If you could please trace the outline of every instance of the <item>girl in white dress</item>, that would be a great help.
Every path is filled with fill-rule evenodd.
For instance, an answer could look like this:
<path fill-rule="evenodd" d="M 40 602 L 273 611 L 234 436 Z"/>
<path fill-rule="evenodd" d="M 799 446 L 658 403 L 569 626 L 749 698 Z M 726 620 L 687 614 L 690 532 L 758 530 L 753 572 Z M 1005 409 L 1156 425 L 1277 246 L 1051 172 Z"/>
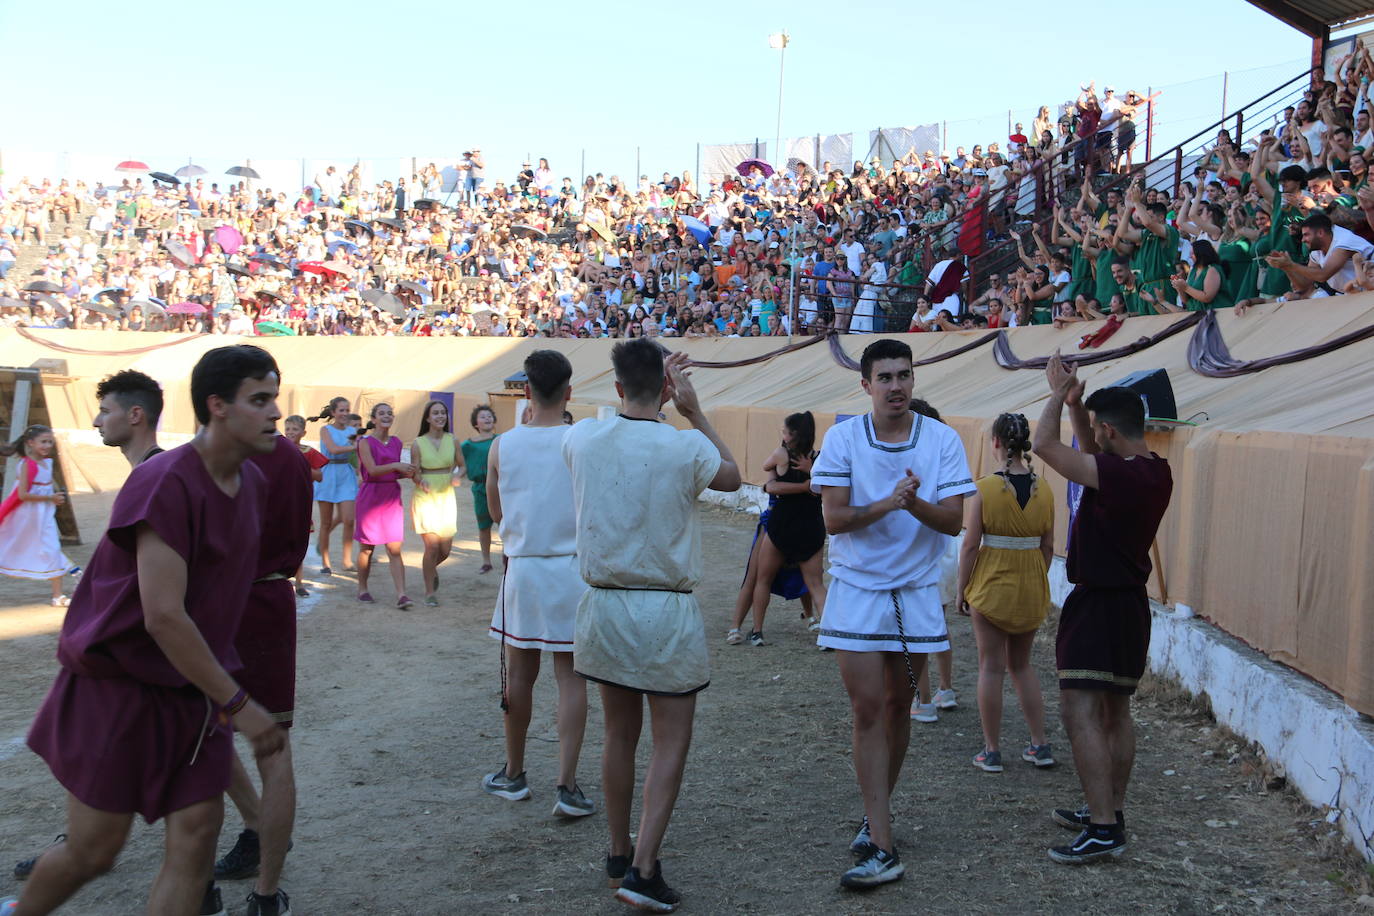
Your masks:
<path fill-rule="evenodd" d="M 69 602 L 62 589 L 62 577 L 73 570 L 73 563 L 62 553 L 55 515 L 57 506 L 65 502 L 65 496 L 55 491 L 53 483 L 53 456 L 55 452 L 55 439 L 51 428 L 41 425 L 34 425 L 27 428 L 13 444 L 10 453 L 22 451 L 24 456 L 18 465 L 14 484 L 0 508 L 0 573 L 17 578 L 49 580 L 52 589 L 51 602 L 52 606 L 66 606 Z"/>

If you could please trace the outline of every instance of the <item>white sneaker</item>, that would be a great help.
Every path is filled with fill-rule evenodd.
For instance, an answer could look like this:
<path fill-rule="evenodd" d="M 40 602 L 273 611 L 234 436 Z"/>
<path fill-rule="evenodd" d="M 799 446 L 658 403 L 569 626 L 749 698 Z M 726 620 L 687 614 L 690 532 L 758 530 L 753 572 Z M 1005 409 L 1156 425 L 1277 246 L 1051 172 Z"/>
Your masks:
<path fill-rule="evenodd" d="M 941 710 L 947 710 L 957 708 L 957 699 L 954 689 L 938 689 L 933 698 L 934 705 Z"/>
<path fill-rule="evenodd" d="M 939 721 L 939 717 L 936 704 L 932 702 L 928 704 L 920 704 L 919 699 L 913 703 L 911 710 L 911 718 L 915 721 L 925 723 L 934 723 Z"/>

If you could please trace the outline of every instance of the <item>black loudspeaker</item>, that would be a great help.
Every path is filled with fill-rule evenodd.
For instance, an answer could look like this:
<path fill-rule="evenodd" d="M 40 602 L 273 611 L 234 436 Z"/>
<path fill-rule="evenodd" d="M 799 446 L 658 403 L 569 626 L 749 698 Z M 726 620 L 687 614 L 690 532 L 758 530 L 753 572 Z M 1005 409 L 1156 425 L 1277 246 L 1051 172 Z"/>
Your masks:
<path fill-rule="evenodd" d="M 1139 394 L 1145 402 L 1147 417 L 1153 419 L 1178 420 L 1178 412 L 1174 395 L 1166 370 L 1161 369 L 1136 372 L 1108 386 L 1129 388 Z"/>

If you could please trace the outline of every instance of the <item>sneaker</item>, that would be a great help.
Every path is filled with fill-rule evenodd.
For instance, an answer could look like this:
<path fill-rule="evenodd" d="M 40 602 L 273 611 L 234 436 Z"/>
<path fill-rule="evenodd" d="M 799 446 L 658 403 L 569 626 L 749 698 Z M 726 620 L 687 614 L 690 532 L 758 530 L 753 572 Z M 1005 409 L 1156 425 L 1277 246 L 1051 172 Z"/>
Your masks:
<path fill-rule="evenodd" d="M 764 638 L 761 631 L 751 631 L 748 637 L 748 642 L 753 647 L 760 647 L 765 645 Z"/>
<path fill-rule="evenodd" d="M 1121 825 L 1102 826 L 1089 824 L 1079 835 L 1071 845 L 1051 847 L 1047 853 L 1053 861 L 1063 864 L 1083 864 L 1119 856 L 1127 846 L 1124 830 Z"/>
<path fill-rule="evenodd" d="M 257 876 L 259 871 L 260 849 L 258 834 L 252 830 L 244 830 L 239 835 L 232 849 L 215 863 L 213 873 L 215 880 L 239 880 Z"/>
<path fill-rule="evenodd" d="M 1032 763 L 1039 768 L 1055 766 L 1055 761 L 1052 755 L 1051 745 L 1047 743 L 1042 745 L 1029 744 L 1023 751 L 1022 756 L 1023 761 Z"/>
<path fill-rule="evenodd" d="M 531 795 L 524 772 L 512 779 L 506 775 L 506 766 L 504 765 L 499 771 L 487 775 L 483 781 L 483 788 L 490 794 L 512 801 L 528 799 Z"/>
<path fill-rule="evenodd" d="M 288 895 L 283 891 L 279 889 L 272 895 L 266 896 L 259 895 L 255 892 L 250 892 L 247 898 L 247 907 L 244 916 L 290 916 L 290 907 Z"/>
<path fill-rule="evenodd" d="M 875 848 L 869 855 L 844 873 L 840 880 L 841 885 L 847 888 L 862 889 L 874 887 L 900 879 L 904 873 L 904 867 L 895 853 Z"/>
<path fill-rule="evenodd" d="M 939 721 L 939 715 L 935 703 L 921 704 L 918 699 L 912 704 L 911 711 L 911 719 L 918 722 L 927 723 L 934 723 Z"/>
<path fill-rule="evenodd" d="M 619 888 L 633 860 L 634 852 L 633 845 L 628 856 L 610 855 L 606 856 L 606 870 L 608 887 Z"/>
<path fill-rule="evenodd" d="M 860 827 L 849 847 L 851 854 L 858 856 L 865 855 L 871 852 L 874 847 L 872 842 L 868 817 L 864 815 Z"/>
<path fill-rule="evenodd" d="M 654 877 L 645 879 L 633 865 L 629 867 L 615 895 L 617 899 L 639 910 L 650 912 L 666 913 L 675 911 L 679 906 L 681 899 L 680 895 L 668 886 L 664 880 L 660 863 L 656 861 Z"/>
<path fill-rule="evenodd" d="M 1068 829 L 1079 830 L 1086 828 L 1091 823 L 1089 806 L 1085 805 L 1076 810 L 1068 809 L 1054 809 L 1052 813 L 1052 820 L 1057 824 Z M 1124 815 L 1123 811 L 1116 811 L 1116 818 L 1118 826 L 1125 827 Z"/>
<path fill-rule="evenodd" d="M 14 897 L 7 897 L 0 901 L 0 916 L 8 916 L 17 908 L 18 898 Z"/>
<path fill-rule="evenodd" d="M 199 916 L 227 916 L 226 910 L 224 909 L 220 890 L 212 881 L 207 887 L 199 911 Z"/>
<path fill-rule="evenodd" d="M 739 628 L 733 628 L 727 631 L 726 642 L 731 645 L 737 645 L 743 642 L 743 636 Z"/>
<path fill-rule="evenodd" d="M 1004 768 L 1001 760 L 1000 751 L 994 751 L 985 749 L 972 758 L 973 765 L 987 772 L 995 773 L 999 773 L 1003 772 Z"/>
<path fill-rule="evenodd" d="M 595 813 L 595 804 L 585 796 L 580 788 L 575 784 L 571 789 L 562 785 L 557 786 L 557 800 L 552 813 L 557 816 L 570 817 L 583 817 Z"/>
<path fill-rule="evenodd" d="M 937 690 L 933 698 L 934 705 L 940 710 L 948 710 L 956 708 L 958 705 L 955 691 L 951 688 Z"/>
<path fill-rule="evenodd" d="M 19 862 L 14 866 L 13 873 L 15 880 L 23 880 L 27 879 L 33 870 L 42 852 Z M 48 848 L 63 842 L 66 840 L 66 834 L 59 834 Z"/>

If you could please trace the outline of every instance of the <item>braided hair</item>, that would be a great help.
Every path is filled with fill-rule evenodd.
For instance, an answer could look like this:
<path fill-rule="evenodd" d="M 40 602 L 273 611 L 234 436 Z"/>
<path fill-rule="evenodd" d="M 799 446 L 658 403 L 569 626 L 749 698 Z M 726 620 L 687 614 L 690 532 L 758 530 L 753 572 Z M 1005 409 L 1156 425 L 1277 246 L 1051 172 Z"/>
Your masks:
<path fill-rule="evenodd" d="M 1025 460 L 1031 475 L 1031 493 L 1033 494 L 1038 483 L 1038 478 L 1031 467 L 1029 459 L 1031 445 L 1029 424 L 1024 414 L 1003 413 L 998 416 L 992 425 L 992 433 L 1004 446 L 1006 453 L 1006 459 L 1003 472 L 1005 489 L 1011 490 L 1010 475 L 1010 468 L 1013 461 L 1018 458 Z"/>

